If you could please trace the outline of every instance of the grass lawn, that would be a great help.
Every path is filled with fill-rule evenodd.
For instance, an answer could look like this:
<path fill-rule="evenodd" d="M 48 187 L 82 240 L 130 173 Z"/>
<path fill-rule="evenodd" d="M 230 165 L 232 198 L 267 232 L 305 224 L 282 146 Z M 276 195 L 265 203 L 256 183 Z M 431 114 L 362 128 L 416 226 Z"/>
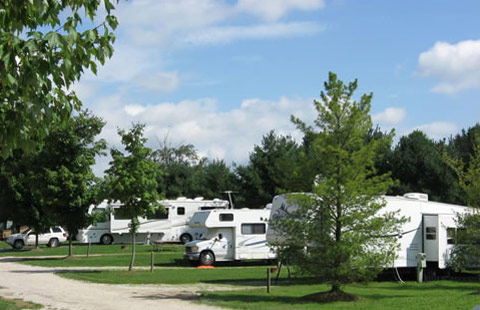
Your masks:
<path fill-rule="evenodd" d="M 28 302 L 18 299 L 8 299 L 0 297 L 0 309 L 5 310 L 12 310 L 33 309 L 39 309 L 43 307 L 41 305 Z"/>
<path fill-rule="evenodd" d="M 131 257 L 131 253 L 127 251 L 126 255 L 114 255 L 92 256 L 88 257 L 84 256 L 78 256 L 71 258 L 64 257 L 58 258 L 59 257 L 43 258 L 29 258 L 22 261 L 24 263 L 31 265 L 46 267 L 109 267 L 107 266 L 116 267 L 128 267 Z M 172 267 L 182 267 L 189 266 L 187 262 L 181 259 L 181 255 L 174 253 L 161 252 L 159 253 L 155 253 L 154 260 L 155 266 Z M 151 258 L 150 253 L 145 253 L 141 252 L 136 254 L 135 259 L 134 266 L 141 266 L 145 267 L 151 265 Z"/>
<path fill-rule="evenodd" d="M 0 257 L 5 256 L 15 256 L 19 257 L 24 256 L 56 256 L 61 255 L 65 256 L 68 255 L 68 244 L 64 243 L 59 247 L 55 248 L 51 248 L 44 246 L 40 246 L 39 249 L 34 249 L 30 245 L 19 251 L 12 249 L 9 245 L 4 242 L 0 242 Z M 131 244 L 100 245 L 94 244 L 96 245 L 91 245 L 90 255 L 106 254 L 131 255 Z M 169 245 L 161 248 L 160 253 L 176 253 L 183 254 L 184 249 L 184 245 Z M 73 250 L 73 255 L 86 255 L 88 246 L 84 244 L 78 244 L 74 243 Z M 136 245 L 136 253 L 149 253 L 153 250 L 153 246 L 145 245 Z M 121 246 L 126 246 L 128 249 L 122 249 Z"/>
<path fill-rule="evenodd" d="M 264 285 L 266 274 L 266 266 L 248 266 L 246 267 L 219 267 L 212 269 L 182 268 L 174 269 L 157 269 L 153 272 L 147 271 L 119 271 L 107 270 L 88 272 L 65 272 L 59 273 L 60 276 L 72 279 L 99 283 L 120 284 L 182 284 L 203 283 L 239 285 L 255 285 L 259 286 Z"/>
<path fill-rule="evenodd" d="M 471 309 L 480 304 L 480 283 L 445 281 L 434 281 L 420 284 L 413 282 L 408 282 L 404 284 L 389 282 L 373 282 L 367 285 L 350 285 L 345 287 L 346 292 L 360 296 L 360 300 L 355 302 L 339 302 L 322 304 L 302 301 L 301 296 L 318 292 L 327 291 L 331 288 L 326 285 L 311 285 L 277 286 L 272 288 L 272 294 L 267 294 L 265 288 L 261 289 L 245 291 L 237 291 L 209 292 L 202 295 L 201 302 L 221 307 L 237 309 L 253 309 L 257 310 L 268 309 L 282 310 L 295 309 L 398 309 Z"/>

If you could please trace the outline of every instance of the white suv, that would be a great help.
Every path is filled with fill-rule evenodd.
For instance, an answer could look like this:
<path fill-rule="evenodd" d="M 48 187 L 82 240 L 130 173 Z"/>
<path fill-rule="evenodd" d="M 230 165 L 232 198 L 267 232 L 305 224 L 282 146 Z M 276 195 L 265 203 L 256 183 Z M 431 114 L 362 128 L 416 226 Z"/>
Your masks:
<path fill-rule="evenodd" d="M 38 245 L 46 245 L 50 247 L 56 247 L 67 240 L 67 235 L 63 228 L 59 227 L 48 228 L 47 232 L 38 235 Z M 26 245 L 35 245 L 35 238 L 36 240 L 35 232 L 31 229 L 30 229 L 22 233 L 10 235 L 5 241 L 15 249 L 22 249 Z"/>

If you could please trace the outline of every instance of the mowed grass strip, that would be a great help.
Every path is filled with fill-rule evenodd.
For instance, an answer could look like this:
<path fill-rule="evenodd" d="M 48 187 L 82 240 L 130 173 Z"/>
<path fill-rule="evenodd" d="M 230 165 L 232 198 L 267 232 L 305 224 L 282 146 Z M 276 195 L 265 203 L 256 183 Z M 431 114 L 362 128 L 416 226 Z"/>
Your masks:
<path fill-rule="evenodd" d="M 408 282 L 404 284 L 389 282 L 373 282 L 366 285 L 349 285 L 344 288 L 346 292 L 360 296 L 360 300 L 355 302 L 316 303 L 303 301 L 301 297 L 310 294 L 329 290 L 330 286 L 324 284 L 312 285 L 274 286 L 271 294 L 267 294 L 265 288 L 245 291 L 229 291 L 209 292 L 203 293 L 200 302 L 225 308 L 265 310 L 270 309 L 280 310 L 301 309 L 353 309 L 358 310 L 409 309 L 473 309 L 480 304 L 480 285 L 476 283 L 445 281 L 435 281 L 420 284 L 413 282 Z"/>
<path fill-rule="evenodd" d="M 68 244 L 64 243 L 60 247 L 54 248 L 50 248 L 45 246 L 41 246 L 37 249 L 33 249 L 33 246 L 28 246 L 21 250 L 20 251 L 12 249 L 9 245 L 4 242 L 0 242 L 1 246 L 0 256 L 13 256 L 17 257 L 32 256 L 68 256 Z M 94 244 L 96 245 L 91 245 L 90 251 L 90 255 L 102 255 L 106 254 L 127 255 L 131 255 L 131 244 L 124 244 L 102 245 Z M 159 251 L 155 251 L 155 253 L 178 253 L 183 254 L 184 246 L 179 244 L 180 245 L 170 245 L 161 247 Z M 73 249 L 73 254 L 78 256 L 87 255 L 88 246 L 84 244 L 74 244 Z M 136 253 L 149 253 L 155 249 L 152 245 L 136 245 Z"/>
<path fill-rule="evenodd" d="M 36 258 L 34 257 L 25 259 L 20 262 L 34 266 L 49 267 L 93 267 L 91 268 L 100 267 L 128 267 L 132 255 L 114 255 L 110 254 L 106 255 L 105 255 L 85 257 L 87 256 L 75 256 L 71 258 L 67 257 Z M 181 259 L 181 255 L 177 253 L 171 253 L 163 252 L 163 253 L 154 253 L 154 262 L 155 266 L 174 267 L 189 266 L 187 262 Z M 151 265 L 151 258 L 150 253 L 136 253 L 134 266 L 140 266 L 145 267 Z"/>
<path fill-rule="evenodd" d="M 185 268 L 173 269 L 157 269 L 152 272 L 148 271 L 118 271 L 108 270 L 85 272 L 61 272 L 59 275 L 66 278 L 85 281 L 98 283 L 119 284 L 183 284 L 204 283 L 217 284 L 240 285 L 251 285 L 260 286 L 264 285 L 266 276 L 266 266 L 254 266 L 250 267 L 220 267 L 212 269 Z"/>

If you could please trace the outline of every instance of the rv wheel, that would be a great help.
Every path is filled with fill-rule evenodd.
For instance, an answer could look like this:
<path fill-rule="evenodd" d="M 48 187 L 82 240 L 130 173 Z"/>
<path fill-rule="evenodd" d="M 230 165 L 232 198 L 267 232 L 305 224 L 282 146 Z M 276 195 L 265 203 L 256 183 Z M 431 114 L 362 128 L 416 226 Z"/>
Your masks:
<path fill-rule="evenodd" d="M 209 266 L 214 264 L 215 262 L 215 257 L 213 253 L 209 251 L 205 251 L 200 254 L 200 256 L 199 261 L 200 265 L 204 265 Z"/>
<path fill-rule="evenodd" d="M 113 240 L 112 236 L 111 236 L 107 234 L 103 235 L 102 236 L 100 239 L 100 243 L 104 245 L 108 245 L 112 243 L 113 241 Z"/>
<path fill-rule="evenodd" d="M 190 234 L 186 233 L 180 236 L 180 241 L 184 244 L 185 244 L 192 241 L 192 236 Z"/>

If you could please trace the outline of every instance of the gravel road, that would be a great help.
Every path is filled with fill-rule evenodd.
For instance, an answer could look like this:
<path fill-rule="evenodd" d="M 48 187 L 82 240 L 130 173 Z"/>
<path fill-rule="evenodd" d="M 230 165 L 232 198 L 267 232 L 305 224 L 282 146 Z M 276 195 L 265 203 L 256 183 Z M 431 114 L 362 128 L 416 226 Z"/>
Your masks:
<path fill-rule="evenodd" d="M 9 298 L 20 298 L 24 300 L 42 304 L 44 309 L 59 310 L 108 310 L 112 309 L 121 310 L 130 310 L 139 309 L 143 310 L 158 309 L 172 310 L 181 309 L 210 309 L 214 310 L 219 308 L 203 305 L 196 303 L 200 291 L 220 289 L 218 287 L 198 285 L 179 286 L 163 285 L 114 285 L 90 283 L 62 278 L 55 274 L 60 269 L 31 266 L 17 263 L 18 258 L 0 258 L 0 295 Z"/>

